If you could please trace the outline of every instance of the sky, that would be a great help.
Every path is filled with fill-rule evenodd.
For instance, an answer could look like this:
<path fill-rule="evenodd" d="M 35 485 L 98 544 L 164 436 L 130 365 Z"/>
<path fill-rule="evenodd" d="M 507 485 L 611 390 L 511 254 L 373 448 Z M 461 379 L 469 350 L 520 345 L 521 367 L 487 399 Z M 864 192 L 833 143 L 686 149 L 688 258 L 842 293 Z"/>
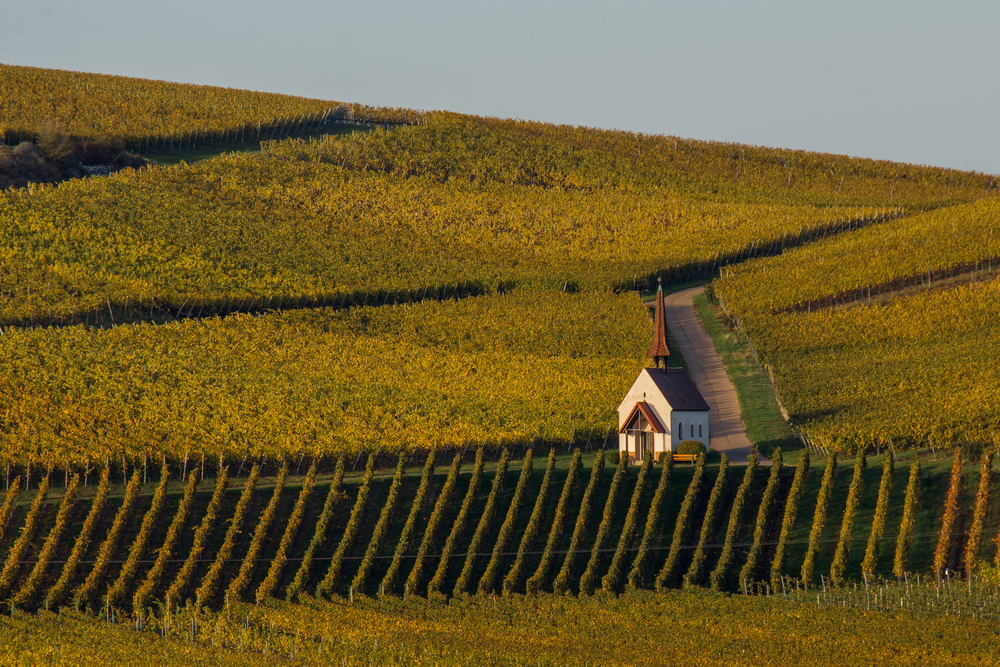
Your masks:
<path fill-rule="evenodd" d="M 337 101 L 457 112 L 852 155 L 1000 174 L 1000 1 L 924 0 L 670 1 L 514 0 L 490 3 L 449 0 L 370 0 L 347 3 L 316 0 L 174 0 L 154 3 L 141 0 L 3 0 L 0 4 L 0 62 L 278 92 Z"/>

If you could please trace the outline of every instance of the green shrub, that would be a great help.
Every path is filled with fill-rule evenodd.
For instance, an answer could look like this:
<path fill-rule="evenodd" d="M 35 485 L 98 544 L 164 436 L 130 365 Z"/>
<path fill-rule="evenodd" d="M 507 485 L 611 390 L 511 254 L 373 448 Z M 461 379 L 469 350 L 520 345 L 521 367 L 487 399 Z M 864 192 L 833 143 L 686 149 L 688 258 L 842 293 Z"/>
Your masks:
<path fill-rule="evenodd" d="M 461 467 L 462 459 L 461 453 L 456 453 L 448 475 L 429 518 L 412 568 L 407 579 L 407 590 L 412 594 L 417 594 L 423 581 L 423 573 L 425 566 L 430 560 L 437 549 L 436 544 L 438 527 L 445 519 L 445 514 L 451 506 Z"/>
<path fill-rule="evenodd" d="M 683 546 L 689 532 L 691 523 L 693 519 L 693 508 L 701 489 L 705 466 L 705 454 L 703 450 L 698 456 L 695 471 L 687 490 L 676 520 L 670 548 L 665 562 L 655 581 L 655 587 L 659 591 L 674 585 L 679 572 Z"/>
<path fill-rule="evenodd" d="M 732 564 L 735 558 L 735 544 L 740 535 L 746 501 L 752 485 L 754 475 L 758 465 L 758 457 L 756 453 L 751 453 L 748 458 L 748 463 L 745 470 L 744 477 L 740 485 L 730 510 L 729 521 L 722 551 L 715 568 L 710 575 L 711 586 L 714 591 L 725 591 L 730 589 L 729 581 Z"/>
<path fill-rule="evenodd" d="M 532 594 L 538 594 L 543 588 L 549 576 L 554 559 L 559 540 L 563 532 L 570 499 L 582 469 L 582 455 L 578 447 L 575 452 L 556 508 L 555 515 L 541 559 L 535 573 L 526 581 L 526 592 Z"/>
<path fill-rule="evenodd" d="M 333 480 L 330 485 L 323 508 L 318 519 L 312 538 L 308 546 L 292 583 L 286 591 L 286 599 L 292 602 L 296 601 L 302 589 L 307 583 L 315 555 L 325 542 L 329 523 L 333 515 L 334 508 L 341 499 L 341 491 L 345 469 L 344 455 L 341 455 L 338 459 Z"/>
<path fill-rule="evenodd" d="M 380 553 L 388 528 L 396 510 L 400 490 L 405 474 L 406 457 L 401 454 L 397 466 L 390 488 L 388 496 L 376 525 L 362 561 L 351 585 L 353 590 L 362 595 L 367 594 L 369 576 L 375 560 Z"/>
<path fill-rule="evenodd" d="M 780 473 L 783 462 L 780 448 L 776 448 L 771 455 L 772 464 L 768 482 L 758 508 L 753 542 L 748 553 L 746 561 L 740 575 L 741 582 L 745 585 L 756 580 L 764 544 L 765 532 L 772 507 L 780 487 Z"/>
<path fill-rule="evenodd" d="M 396 583 L 404 558 L 409 550 L 415 532 L 417 528 L 417 521 L 422 510 L 425 498 L 429 490 L 435 467 L 435 452 L 432 450 L 427 457 L 418 489 L 402 531 L 391 563 L 381 583 L 379 594 L 393 594 Z"/>
<path fill-rule="evenodd" d="M 224 493 L 228 485 L 228 467 L 224 466 L 218 472 L 214 491 L 204 516 L 196 531 L 193 543 L 184 563 L 164 597 L 169 609 L 172 602 L 178 602 L 182 592 L 186 590 L 192 578 L 216 521 Z"/>
<path fill-rule="evenodd" d="M 602 518 L 588 563 L 579 583 L 580 593 L 590 595 L 594 590 L 604 552 L 611 537 L 611 531 L 617 506 L 620 488 L 626 474 L 628 465 L 628 458 L 620 455 L 618 465 L 610 487 Z"/>
<path fill-rule="evenodd" d="M 786 499 L 780 535 L 772 559 L 770 578 L 772 588 L 776 591 L 781 584 L 784 569 L 787 549 L 794 527 L 810 463 L 809 451 L 805 450 L 801 453 L 790 490 Z"/>
<path fill-rule="evenodd" d="M 915 459 L 911 465 L 910 472 L 904 504 L 904 509 L 899 531 L 894 559 L 894 573 L 897 579 L 904 579 L 906 567 L 909 557 L 909 552 L 913 540 L 917 506 L 919 498 L 921 469 L 919 459 Z M 1000 567 L 1000 548 L 997 552 L 997 566 Z"/>
<path fill-rule="evenodd" d="M 641 543 L 627 578 L 627 588 L 633 590 L 643 586 L 645 578 L 645 572 L 654 542 L 660 538 L 660 516 L 668 494 L 673 466 L 673 452 L 660 453 L 661 469 L 661 476 L 648 513 Z"/>
<path fill-rule="evenodd" d="M 893 482 L 894 470 L 893 456 L 887 454 L 883 461 L 883 470 L 873 524 L 862 565 L 862 572 L 867 581 L 874 577 L 874 572 L 881 549 L 881 543 L 885 528 L 885 521 Z"/>
<path fill-rule="evenodd" d="M 644 456 L 629 508 L 609 570 L 602 579 L 602 589 L 608 592 L 617 593 L 620 587 L 622 578 L 625 574 L 624 569 L 626 567 L 625 560 L 631 552 L 631 546 L 634 539 L 642 498 L 649 473 L 652 466 L 652 453 L 647 451 Z"/>
<path fill-rule="evenodd" d="M 441 592 L 447 573 L 451 557 L 465 533 L 475 499 L 483 476 L 484 454 L 482 447 L 477 452 L 472 476 L 463 502 L 445 544 L 435 573 L 428 585 L 428 597 L 444 597 Z"/>
<path fill-rule="evenodd" d="M 141 564 L 149 541 L 165 502 L 167 486 L 170 476 L 168 468 L 164 465 L 161 470 L 161 478 L 150 507 L 144 517 L 138 534 L 130 548 L 127 559 L 116 581 L 107 593 L 106 602 L 113 606 L 119 605 L 125 597 L 128 588 L 134 579 Z"/>
<path fill-rule="evenodd" d="M 514 592 L 519 586 L 527 565 L 526 561 L 529 553 L 533 548 L 535 540 L 540 529 L 552 483 L 553 474 L 555 467 L 555 450 L 551 449 L 549 455 L 546 470 L 544 474 L 542 484 L 536 498 L 531 516 L 523 534 L 514 563 L 504 580 L 502 585 L 504 594 Z"/>
<path fill-rule="evenodd" d="M 217 591 L 223 568 L 227 566 L 243 524 L 249 504 L 253 494 L 260 468 L 259 464 L 254 464 L 249 474 L 238 502 L 222 545 L 213 563 L 198 589 L 195 596 L 200 605 L 206 605 L 210 604 Z"/>
<path fill-rule="evenodd" d="M 335 593 L 339 582 L 344 560 L 352 550 L 363 519 L 374 471 L 376 457 L 375 453 L 371 453 L 368 458 L 365 472 L 361 480 L 358 494 L 344 533 L 332 558 L 326 574 L 316 589 L 315 594 L 317 598 L 328 597 Z"/>
<path fill-rule="evenodd" d="M 316 465 L 315 460 L 309 468 L 291 515 L 288 520 L 276 554 L 272 559 L 267 575 L 258 588 L 256 598 L 258 602 L 265 600 L 269 597 L 278 585 L 281 573 L 305 512 L 305 504 L 313 489 L 315 481 Z"/>
<path fill-rule="evenodd" d="M 249 547 L 241 564 L 238 574 L 230 583 L 225 595 L 227 600 L 235 601 L 239 599 L 249 582 L 257 563 L 258 557 L 274 517 L 287 476 L 288 465 L 286 460 L 281 468 L 269 502 L 262 514 L 259 518 Z"/>
<path fill-rule="evenodd" d="M 961 451 L 956 449 L 953 458 L 949 487 L 947 494 L 938 541 L 934 556 L 934 575 L 939 581 L 943 575 L 949 561 L 952 538 L 959 512 L 959 503 L 962 490 L 962 481 L 961 476 L 962 464 Z"/>
<path fill-rule="evenodd" d="M 555 593 L 566 594 L 570 592 L 570 587 L 569 583 L 574 574 L 573 567 L 576 556 L 585 537 L 589 517 L 593 504 L 593 495 L 603 473 L 605 462 L 604 452 L 597 452 L 595 456 L 591 476 L 585 491 L 568 550 L 559 573 L 553 583 L 553 589 Z"/>
<path fill-rule="evenodd" d="M 504 447 L 499 461 L 497 471 L 484 510 L 469 546 L 464 564 L 453 591 L 453 595 L 465 595 L 468 590 L 478 556 L 489 531 L 503 492 L 504 478 L 507 472 L 510 454 L 508 450 Z"/>
<path fill-rule="evenodd" d="M 701 442 L 697 440 L 684 440 L 678 443 L 677 454 L 680 455 L 691 455 L 708 454 L 708 448 Z"/>
<path fill-rule="evenodd" d="M 495 591 L 502 561 L 513 535 L 523 502 L 525 492 L 532 473 L 532 450 L 528 450 L 525 455 L 519 480 L 512 501 L 500 530 L 489 562 L 485 571 L 478 584 L 479 594 L 489 594 Z"/>
<path fill-rule="evenodd" d="M 978 563 L 979 552 L 991 495 L 992 468 L 994 456 L 994 452 L 987 452 L 983 457 L 981 466 L 979 486 L 977 492 L 976 502 L 973 515 L 973 519 L 965 552 L 964 561 L 966 576 L 971 576 Z"/>
<path fill-rule="evenodd" d="M 853 528 L 864 483 L 864 475 L 866 467 L 866 456 L 863 449 L 858 454 L 856 460 L 841 527 L 840 536 L 831 567 L 830 574 L 831 579 L 836 583 L 842 582 L 846 568 L 851 546 Z"/>
<path fill-rule="evenodd" d="M 43 506 L 46 499 L 49 487 L 49 479 L 47 475 L 41 483 L 30 508 L 20 535 L 11 547 L 7 558 L 0 576 L 0 599 L 6 598 L 15 580 L 24 555 L 32 540 L 39 523 Z"/>
<path fill-rule="evenodd" d="M 688 588 L 699 585 L 704 577 L 708 559 L 707 546 L 714 537 L 718 529 L 718 517 L 721 510 L 722 498 L 725 493 L 729 461 L 728 456 L 723 452 L 721 459 L 718 475 L 712 489 L 704 517 L 697 547 L 688 570 L 683 579 L 683 587 Z"/>
<path fill-rule="evenodd" d="M 815 566 L 820 542 L 825 524 L 837 466 L 837 453 L 831 453 L 828 459 L 827 464 L 818 494 L 806 552 L 801 571 L 801 577 L 803 584 L 807 587 L 812 584 L 815 578 Z"/>
<path fill-rule="evenodd" d="M 38 554 L 36 562 L 27 579 L 11 602 L 12 606 L 23 606 L 31 601 L 35 594 L 66 527 L 69 515 L 75 503 L 79 479 L 79 475 L 74 475 L 67 488 L 60 506 L 55 523 Z"/>
<path fill-rule="evenodd" d="M 46 607 L 53 609 L 61 603 L 69 586 L 74 578 L 81 559 L 89 545 L 93 532 L 106 501 L 110 487 L 110 469 L 106 466 L 102 473 L 98 489 L 80 533 L 56 583 L 47 593 L 45 601 Z M 0 512 L 1 517 L 4 512 Z"/>

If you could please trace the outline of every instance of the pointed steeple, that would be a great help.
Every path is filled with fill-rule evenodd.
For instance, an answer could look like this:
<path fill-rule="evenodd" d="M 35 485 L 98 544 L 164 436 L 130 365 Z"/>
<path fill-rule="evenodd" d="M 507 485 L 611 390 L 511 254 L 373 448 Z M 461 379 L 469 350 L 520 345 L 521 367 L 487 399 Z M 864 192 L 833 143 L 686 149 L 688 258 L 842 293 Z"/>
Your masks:
<path fill-rule="evenodd" d="M 664 299 L 662 289 L 662 285 L 658 279 L 658 287 L 656 301 L 654 321 L 654 335 L 652 344 L 647 354 L 653 358 L 655 367 L 666 369 L 670 353 L 667 338 L 667 329 L 665 321 Z"/>

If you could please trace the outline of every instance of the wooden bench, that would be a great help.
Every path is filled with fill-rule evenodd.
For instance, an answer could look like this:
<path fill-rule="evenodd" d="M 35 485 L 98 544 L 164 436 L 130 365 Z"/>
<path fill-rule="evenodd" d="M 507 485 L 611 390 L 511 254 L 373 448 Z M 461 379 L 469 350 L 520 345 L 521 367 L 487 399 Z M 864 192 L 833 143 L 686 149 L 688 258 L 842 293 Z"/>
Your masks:
<path fill-rule="evenodd" d="M 697 455 L 691 454 L 673 454 L 673 460 L 675 463 L 686 462 L 693 462 L 697 460 Z"/>

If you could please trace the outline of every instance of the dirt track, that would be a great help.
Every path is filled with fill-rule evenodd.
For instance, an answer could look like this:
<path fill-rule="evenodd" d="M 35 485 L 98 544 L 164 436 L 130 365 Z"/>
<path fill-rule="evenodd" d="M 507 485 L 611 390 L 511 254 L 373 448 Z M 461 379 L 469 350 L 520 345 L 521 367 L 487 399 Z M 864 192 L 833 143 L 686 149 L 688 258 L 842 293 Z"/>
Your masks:
<path fill-rule="evenodd" d="M 711 338 L 705 329 L 693 305 L 693 298 L 705 289 L 700 286 L 664 295 L 666 324 L 687 364 L 691 377 L 710 407 L 710 448 L 727 453 L 732 463 L 745 463 L 752 446 L 744 428 L 735 389 Z"/>

